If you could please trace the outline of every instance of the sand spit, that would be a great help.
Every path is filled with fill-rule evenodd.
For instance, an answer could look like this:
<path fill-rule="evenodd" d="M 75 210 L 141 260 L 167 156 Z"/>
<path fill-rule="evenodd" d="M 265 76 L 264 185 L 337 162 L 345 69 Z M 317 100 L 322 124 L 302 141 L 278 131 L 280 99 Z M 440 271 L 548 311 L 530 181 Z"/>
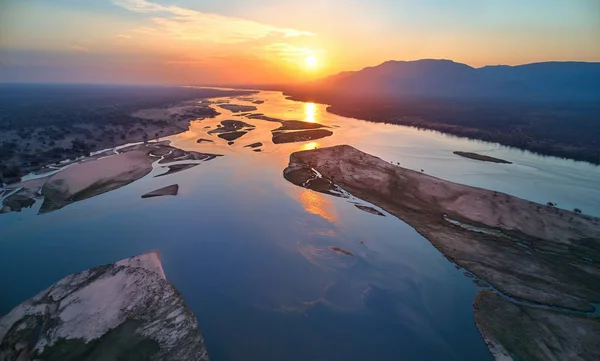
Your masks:
<path fill-rule="evenodd" d="M 170 175 L 176 173 L 195 167 L 199 165 L 198 163 L 189 163 L 185 164 L 174 164 L 163 168 L 168 168 L 168 170 L 164 173 L 154 176 L 156 177 L 160 177 Z"/>
<path fill-rule="evenodd" d="M 254 106 L 243 105 L 231 104 L 219 104 L 218 106 L 222 108 L 230 111 L 234 113 L 243 112 L 248 112 L 255 111 L 258 109 Z"/>
<path fill-rule="evenodd" d="M 333 132 L 323 129 L 316 129 L 312 130 L 288 131 L 272 131 L 273 136 L 272 140 L 274 144 L 288 143 L 297 142 L 301 142 L 319 139 L 333 135 Z"/>
<path fill-rule="evenodd" d="M 257 148 L 263 146 L 263 143 L 261 142 L 254 142 L 256 143 L 252 143 L 244 146 L 245 147 L 253 148 Z"/>
<path fill-rule="evenodd" d="M 530 302 L 587 312 L 595 310 L 592 304 L 600 301 L 600 219 L 531 202 L 501 193 L 454 183 L 394 165 L 348 146 L 337 146 L 293 153 L 290 157 L 290 165 L 284 172 L 285 178 L 298 185 L 334 195 L 336 185 L 355 196 L 384 209 L 414 227 L 448 258 L 489 283 L 505 295 Z M 581 343 L 588 337 L 598 338 L 596 334 L 579 335 Z M 528 339 L 535 340 L 536 334 L 527 334 Z M 320 182 L 310 181 L 321 178 Z M 564 317 L 572 317 L 568 312 Z"/>
<path fill-rule="evenodd" d="M 283 122 L 283 120 L 276 118 L 263 115 L 265 114 L 260 113 L 258 114 L 251 114 L 246 117 L 249 119 L 255 119 L 273 122 Z"/>
<path fill-rule="evenodd" d="M 199 165 L 198 161 L 209 161 L 221 155 L 190 151 L 186 151 L 169 146 L 164 142 L 157 143 L 138 144 L 111 151 L 109 157 L 104 154 L 85 158 L 60 170 L 56 173 L 48 176 L 13 185 L 13 191 L 4 198 L 0 213 L 6 213 L 12 211 L 19 211 L 25 207 L 31 207 L 37 198 L 43 197 L 43 202 L 39 210 L 40 214 L 58 210 L 72 203 L 93 197 L 122 187 L 148 175 L 153 170 L 153 163 L 159 159 L 159 164 L 167 164 L 184 161 L 194 161 L 194 163 L 173 164 L 168 166 L 169 170 L 160 176 L 172 174 Z"/>
<path fill-rule="evenodd" d="M 336 246 L 333 246 L 329 249 L 335 252 L 340 254 L 349 256 L 354 257 L 354 255 L 353 253 Z"/>
<path fill-rule="evenodd" d="M 221 156 L 223 156 L 218 154 L 204 153 L 193 151 L 186 151 L 172 147 L 168 147 L 170 150 L 170 152 L 162 157 L 158 164 L 169 164 L 174 162 L 187 161 L 209 161 Z"/>
<path fill-rule="evenodd" d="M 45 213 L 65 207 L 69 204 L 96 196 L 122 187 L 143 177 L 152 171 L 152 164 L 156 159 L 150 156 L 150 149 L 137 149 L 92 161 L 79 163 L 65 169 L 49 178 L 40 191 L 45 198 L 39 213 Z"/>
<path fill-rule="evenodd" d="M 511 164 L 513 163 L 502 159 L 501 159 L 489 156 L 477 154 L 478 153 L 467 152 L 455 151 L 452 153 L 466 158 L 482 161 L 497 163 L 506 164 Z"/>
<path fill-rule="evenodd" d="M 178 194 L 179 187 L 177 183 L 173 185 L 167 186 L 147 193 L 141 196 L 143 198 L 149 198 L 169 195 L 170 196 L 174 196 Z"/>
<path fill-rule="evenodd" d="M 49 361 L 76 360 L 208 360 L 207 352 L 195 317 L 186 305 L 180 294 L 166 278 L 157 252 L 152 252 L 111 264 L 90 269 L 64 278 L 16 308 L 0 319 L 0 360 L 45 360 Z"/>
<path fill-rule="evenodd" d="M 359 204 L 354 204 L 357 209 L 358 207 L 358 209 L 371 214 L 381 216 L 386 216 L 375 208 Z"/>

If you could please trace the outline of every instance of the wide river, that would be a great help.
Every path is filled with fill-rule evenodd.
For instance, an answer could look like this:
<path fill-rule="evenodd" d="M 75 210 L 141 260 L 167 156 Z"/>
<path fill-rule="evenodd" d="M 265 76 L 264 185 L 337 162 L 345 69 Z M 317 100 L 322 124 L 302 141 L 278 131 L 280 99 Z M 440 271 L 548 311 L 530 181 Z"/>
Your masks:
<path fill-rule="evenodd" d="M 445 179 L 504 192 L 541 203 L 552 202 L 565 209 L 581 208 L 585 213 L 600 216 L 600 168 L 589 164 L 541 156 L 492 143 L 470 140 L 406 127 L 373 123 L 329 114 L 324 105 L 290 101 L 277 92 L 261 92 L 253 98 L 266 101 L 254 112 L 277 118 L 317 122 L 333 127 L 334 136 L 314 141 L 279 145 L 272 144 L 270 130 L 279 127 L 279 123 L 237 117 L 222 108 L 220 117 L 193 122 L 187 132 L 167 138 L 178 148 L 226 155 L 182 172 L 164 177 L 153 178 L 158 171 L 125 187 L 44 215 L 36 215 L 41 202 L 23 212 L 0 215 L 0 315 L 68 274 L 153 250 L 160 251 L 167 278 L 174 283 L 197 316 L 212 361 L 241 360 L 492 360 L 475 326 L 472 302 L 479 288 L 414 229 L 388 213 L 384 218 L 361 211 L 347 200 L 324 195 L 289 184 L 281 175 L 293 151 L 346 143 L 383 159 Z M 206 126 L 213 126 L 227 119 L 239 119 L 258 126 L 231 145 L 214 135 L 215 143 L 196 144 L 197 138 L 208 138 Z M 480 162 L 453 155 L 455 150 L 475 152 L 509 160 L 513 165 Z M 174 183 L 180 184 L 179 196 L 140 199 L 142 193 Z M 260 153 L 243 146 L 258 141 L 265 143 Z M 354 253 L 354 257 L 332 252 L 329 247 L 339 247 Z M 233 99 L 232 103 L 250 105 L 245 101 Z"/>

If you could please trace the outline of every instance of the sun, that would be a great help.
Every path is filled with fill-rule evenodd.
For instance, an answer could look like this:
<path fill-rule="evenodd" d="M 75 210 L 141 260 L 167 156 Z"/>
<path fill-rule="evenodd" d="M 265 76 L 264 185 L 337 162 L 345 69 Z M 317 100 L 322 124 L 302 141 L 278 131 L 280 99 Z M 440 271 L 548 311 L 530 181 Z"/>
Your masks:
<path fill-rule="evenodd" d="M 318 62 L 317 58 L 313 55 L 309 55 L 305 60 L 306 65 L 310 67 L 312 67 L 316 66 Z"/>

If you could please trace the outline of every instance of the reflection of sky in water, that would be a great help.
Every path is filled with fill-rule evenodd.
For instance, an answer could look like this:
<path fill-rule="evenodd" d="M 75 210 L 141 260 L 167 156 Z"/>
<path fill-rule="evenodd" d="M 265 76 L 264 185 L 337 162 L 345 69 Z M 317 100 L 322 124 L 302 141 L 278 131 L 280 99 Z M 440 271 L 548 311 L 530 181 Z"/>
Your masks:
<path fill-rule="evenodd" d="M 324 105 L 312 105 L 286 100 L 278 93 L 266 92 L 256 98 L 268 100 L 256 112 L 283 119 L 312 119 L 332 127 L 335 135 L 310 142 L 272 145 L 270 130 L 279 127 L 279 123 L 239 118 L 224 110 L 220 117 L 192 123 L 189 131 L 170 138 L 177 147 L 226 155 L 186 171 L 160 178 L 147 177 L 125 187 L 42 216 L 34 216 L 36 210 L 0 215 L 1 245 L 0 314 L 67 274 L 155 249 L 160 251 L 167 277 L 177 286 L 197 316 L 213 360 L 491 360 L 490 356 L 473 323 L 472 301 L 478 289 L 411 227 L 390 215 L 379 217 L 359 210 L 345 199 L 323 195 L 291 185 L 281 177 L 291 152 L 345 143 L 388 160 L 450 180 L 495 189 L 542 202 L 551 200 L 566 208 L 578 207 L 588 212 L 600 213 L 599 169 L 582 163 L 540 157 L 488 143 L 455 138 L 435 133 L 344 118 L 327 113 Z M 258 126 L 233 144 L 205 133 L 224 119 L 240 119 Z M 516 162 L 509 166 L 478 162 L 454 156 L 453 150 L 475 151 Z M 140 194 L 174 183 L 180 184 L 179 196 L 141 200 Z M 255 153 L 243 145 L 263 141 L 263 153 Z M 331 252 L 333 245 L 353 253 L 354 257 Z M 215 143 L 195 143 L 199 137 L 215 139 Z"/>
<path fill-rule="evenodd" d="M 337 220 L 337 216 L 334 214 L 334 210 L 332 206 L 329 198 L 322 194 L 308 190 L 303 190 L 298 199 L 304 207 L 305 211 L 311 214 L 318 215 L 329 221 L 333 222 Z"/>

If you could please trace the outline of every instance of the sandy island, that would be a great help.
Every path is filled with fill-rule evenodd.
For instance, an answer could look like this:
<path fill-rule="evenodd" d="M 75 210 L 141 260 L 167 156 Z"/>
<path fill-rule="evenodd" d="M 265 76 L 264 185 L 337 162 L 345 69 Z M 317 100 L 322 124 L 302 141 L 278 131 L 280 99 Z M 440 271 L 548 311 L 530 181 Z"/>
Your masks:
<path fill-rule="evenodd" d="M 561 316 L 571 321 L 571 332 L 577 332 L 576 324 L 588 330 L 587 323 L 598 319 L 577 316 L 566 309 L 587 312 L 595 310 L 592 304 L 600 301 L 600 219 L 539 204 L 498 192 L 457 184 L 397 166 L 348 146 L 337 146 L 293 153 L 290 157 L 290 163 L 283 176 L 294 184 L 339 197 L 338 186 L 353 195 L 380 207 L 411 225 L 449 259 L 489 283 L 503 295 L 537 304 L 556 306 Z M 569 349 L 581 348 L 589 342 L 597 342 L 599 334 L 582 332 L 577 337 L 568 339 L 564 345 L 558 343 L 555 349 L 545 350 L 557 360 Z M 518 322 L 518 315 L 503 313 L 501 309 L 476 308 L 477 318 L 501 325 L 512 325 Z M 511 352 L 520 357 L 523 350 L 513 346 L 499 334 L 497 328 L 479 327 L 485 339 L 497 339 Z M 533 321 L 536 328 L 523 328 L 524 334 L 511 333 L 512 339 L 525 338 L 535 343 L 541 336 L 531 330 L 545 326 L 543 317 Z M 540 354 L 535 359 L 553 359 Z M 489 323 L 482 320 L 477 326 Z"/>
<path fill-rule="evenodd" d="M 149 198 L 163 196 L 168 196 L 166 195 L 174 196 L 178 194 L 179 187 L 177 183 L 173 185 L 167 186 L 147 193 L 142 195 L 141 197 L 144 198 Z"/>
<path fill-rule="evenodd" d="M 148 175 L 153 170 L 153 163 L 158 160 L 158 164 L 168 164 L 178 162 L 167 166 L 168 171 L 158 176 L 165 176 L 197 166 L 199 161 L 209 161 L 221 155 L 182 150 L 169 146 L 164 142 L 157 143 L 139 144 L 114 150 L 80 160 L 49 176 L 11 185 L 14 193 L 4 198 L 1 213 L 6 213 L 12 211 L 19 211 L 25 207 L 31 207 L 39 197 L 44 199 L 39 211 L 40 214 L 58 210 L 72 203 L 93 197 L 122 187 Z M 189 163 L 180 163 L 187 160 Z"/>
<path fill-rule="evenodd" d="M 284 120 L 266 116 L 262 114 L 252 114 L 247 116 L 248 119 L 257 119 L 272 122 L 278 122 L 282 125 L 278 128 L 272 130 L 272 140 L 274 144 L 290 143 L 295 142 L 300 142 L 319 139 L 333 135 L 332 131 L 322 128 L 330 128 L 322 124 L 295 120 Z"/>
<path fill-rule="evenodd" d="M 243 112 L 249 112 L 257 110 L 258 109 L 254 106 L 242 105 L 232 104 L 219 104 L 218 106 L 221 108 L 228 110 L 234 113 Z"/>
<path fill-rule="evenodd" d="M 497 158 L 480 154 L 469 152 L 454 151 L 453 154 L 459 155 L 459 156 L 475 160 L 505 164 L 512 164 L 512 162 Z"/>

